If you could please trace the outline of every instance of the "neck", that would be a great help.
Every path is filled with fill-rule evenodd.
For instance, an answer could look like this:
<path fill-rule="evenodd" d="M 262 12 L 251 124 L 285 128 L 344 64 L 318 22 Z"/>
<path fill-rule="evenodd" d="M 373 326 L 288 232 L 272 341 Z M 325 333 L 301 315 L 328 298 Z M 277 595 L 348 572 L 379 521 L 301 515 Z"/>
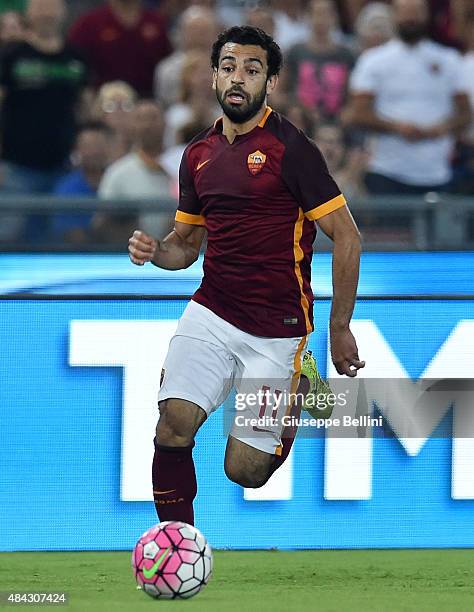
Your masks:
<path fill-rule="evenodd" d="M 162 151 L 161 146 L 155 145 L 157 146 L 150 146 L 140 147 L 136 150 L 139 156 L 146 166 L 153 170 L 161 169 L 158 160 L 158 158 Z"/>
<path fill-rule="evenodd" d="M 332 41 L 330 33 L 323 33 L 319 34 L 314 34 L 311 41 L 311 46 L 314 50 L 319 51 L 324 51 L 332 49 L 334 46 L 334 42 Z"/>
<path fill-rule="evenodd" d="M 421 41 L 422 43 L 423 38 L 418 39 L 414 41 L 408 41 L 401 38 L 398 39 L 404 44 L 410 47 L 414 47 L 418 45 Z"/>
<path fill-rule="evenodd" d="M 59 33 L 55 32 L 50 33 L 34 31 L 28 31 L 25 37 L 28 42 L 33 46 L 43 51 L 57 51 L 62 47 L 63 43 L 62 37 Z"/>
<path fill-rule="evenodd" d="M 268 107 L 265 103 L 256 115 L 246 122 L 241 124 L 232 122 L 224 113 L 223 120 L 223 127 L 222 132 L 229 142 L 229 143 L 233 143 L 235 137 L 249 132 L 255 128 L 263 119 L 267 111 Z"/>
<path fill-rule="evenodd" d="M 294 21 L 296 21 L 299 17 L 299 12 L 300 14 L 299 8 L 297 3 L 294 3 L 294 4 L 287 6 L 283 12 L 290 18 Z"/>
<path fill-rule="evenodd" d="M 141 0 L 129 0 L 124 2 L 123 0 L 109 0 L 109 4 L 116 17 L 125 24 L 133 24 L 138 21 L 142 10 L 142 4 Z"/>
<path fill-rule="evenodd" d="M 95 190 L 97 190 L 100 184 L 103 174 L 103 170 L 99 169 L 85 169 L 85 167 L 82 171 L 85 178 L 88 184 Z"/>

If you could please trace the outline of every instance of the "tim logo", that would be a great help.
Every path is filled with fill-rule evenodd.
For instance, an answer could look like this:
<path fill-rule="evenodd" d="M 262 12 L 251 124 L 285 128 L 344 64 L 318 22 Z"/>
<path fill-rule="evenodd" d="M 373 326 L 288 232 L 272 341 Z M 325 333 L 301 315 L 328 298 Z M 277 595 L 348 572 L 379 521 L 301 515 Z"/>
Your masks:
<path fill-rule="evenodd" d="M 247 160 L 247 164 L 250 172 L 254 176 L 261 172 L 266 162 L 267 156 L 259 150 L 257 150 L 249 155 Z"/>

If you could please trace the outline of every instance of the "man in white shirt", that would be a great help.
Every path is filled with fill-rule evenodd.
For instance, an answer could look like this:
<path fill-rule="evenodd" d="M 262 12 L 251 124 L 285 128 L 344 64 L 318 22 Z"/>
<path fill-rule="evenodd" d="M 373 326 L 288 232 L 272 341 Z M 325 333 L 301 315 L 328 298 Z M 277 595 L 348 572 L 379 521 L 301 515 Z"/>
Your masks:
<path fill-rule="evenodd" d="M 165 234 L 170 230 L 173 224 L 172 216 L 165 210 L 159 211 L 160 200 L 171 198 L 171 180 L 160 164 L 159 160 L 162 150 L 163 128 L 163 114 L 159 105 L 152 101 L 143 100 L 138 102 L 133 112 L 132 124 L 134 139 L 134 150 L 116 161 L 106 170 L 99 186 L 98 193 L 100 198 L 115 202 L 121 199 L 133 200 L 152 199 L 157 201 L 157 213 L 147 213 L 140 215 L 139 220 L 135 213 L 129 212 L 114 214 L 98 212 L 93 220 L 93 226 L 97 235 L 110 242 L 118 243 L 128 239 L 131 229 L 138 223 L 150 232 Z"/>
<path fill-rule="evenodd" d="M 366 183 L 370 193 L 421 194 L 445 189 L 452 178 L 451 159 L 454 137 L 470 124 L 470 112 L 467 88 L 464 82 L 461 58 L 457 52 L 427 39 L 428 8 L 425 0 L 394 0 L 394 15 L 398 37 L 380 46 L 363 53 L 356 65 L 351 80 L 352 99 L 346 114 L 346 120 L 349 125 L 361 127 L 374 133 L 371 155 Z"/>

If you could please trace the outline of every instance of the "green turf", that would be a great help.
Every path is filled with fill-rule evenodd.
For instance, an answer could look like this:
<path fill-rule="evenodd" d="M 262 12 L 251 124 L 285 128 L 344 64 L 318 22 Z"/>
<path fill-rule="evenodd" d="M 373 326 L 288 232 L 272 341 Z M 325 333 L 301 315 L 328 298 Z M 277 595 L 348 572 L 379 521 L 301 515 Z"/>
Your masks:
<path fill-rule="evenodd" d="M 155 601 L 135 589 L 130 564 L 130 554 L 121 552 L 88 553 L 0 553 L 0 591 L 68 591 L 70 602 L 65 610 L 104 611 L 136 611 L 153 609 L 195 612 L 199 611 L 290 612 L 294 610 L 345 612 L 425 611 L 474 612 L 474 550 L 380 550 L 376 551 L 320 551 L 278 552 L 264 551 L 242 552 L 215 552 L 213 579 L 201 594 L 188 601 Z M 29 609 L 33 607 L 15 606 L 16 609 Z"/>

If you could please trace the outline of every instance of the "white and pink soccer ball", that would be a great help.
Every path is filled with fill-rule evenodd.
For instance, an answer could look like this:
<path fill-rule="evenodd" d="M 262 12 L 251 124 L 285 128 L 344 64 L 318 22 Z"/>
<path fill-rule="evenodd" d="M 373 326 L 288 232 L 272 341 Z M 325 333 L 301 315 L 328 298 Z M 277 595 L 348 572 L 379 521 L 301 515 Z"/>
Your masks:
<path fill-rule="evenodd" d="M 204 536 L 195 527 L 182 522 L 168 521 L 157 524 L 144 533 L 138 541 L 132 554 L 132 566 L 137 583 L 149 596 L 159 599 L 189 598 L 199 593 L 208 582 L 211 576 L 213 562 L 212 551 Z"/>

